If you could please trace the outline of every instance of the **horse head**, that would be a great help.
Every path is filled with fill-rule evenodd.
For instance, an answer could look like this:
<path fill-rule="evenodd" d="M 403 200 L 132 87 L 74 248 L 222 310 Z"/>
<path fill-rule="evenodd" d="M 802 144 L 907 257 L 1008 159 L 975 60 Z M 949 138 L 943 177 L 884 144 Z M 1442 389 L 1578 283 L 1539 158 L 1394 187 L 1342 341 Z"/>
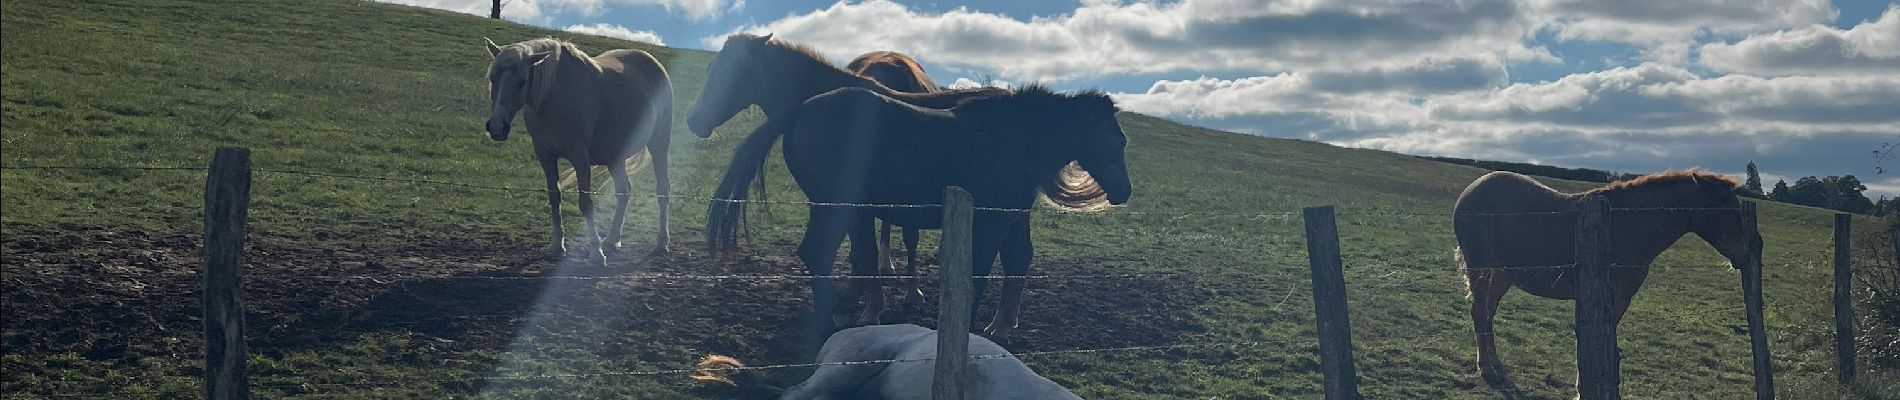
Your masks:
<path fill-rule="evenodd" d="M 1619 214 L 1618 225 L 1653 234 L 1672 231 L 1674 236 L 1692 232 L 1713 247 L 1735 267 L 1759 261 L 1762 250 L 1762 240 L 1758 231 L 1743 219 L 1740 200 L 1734 191 L 1738 184 L 1730 178 L 1696 169 L 1669 171 L 1611 184 L 1595 191 L 1614 195 L 1610 202 L 1618 207 L 1637 208 L 1631 213 Z"/>
<path fill-rule="evenodd" d="M 1728 182 L 1703 182 L 1695 186 L 1693 197 L 1695 206 L 1701 209 L 1689 211 L 1689 231 L 1694 233 L 1712 246 L 1735 267 L 1739 268 L 1746 263 L 1761 262 L 1763 240 L 1758 230 L 1743 219 L 1741 201 L 1734 191 L 1734 186 Z"/>
<path fill-rule="evenodd" d="M 1092 91 L 1078 94 L 1080 123 L 1071 126 L 1083 130 L 1072 137 L 1081 145 L 1076 155 L 1075 162 L 1105 190 L 1110 205 L 1120 205 L 1128 201 L 1132 194 L 1132 186 L 1125 160 L 1125 150 L 1127 139 L 1116 117 L 1118 110 L 1107 96 Z"/>
<path fill-rule="evenodd" d="M 755 62 L 755 55 L 771 40 L 772 35 L 757 36 L 746 34 L 736 34 L 729 36 L 709 67 L 705 86 L 699 94 L 687 117 L 687 124 L 690 131 L 700 138 L 710 137 L 715 128 L 749 106 L 756 103 L 757 81 L 762 75 L 761 66 Z"/>
<path fill-rule="evenodd" d="M 521 44 L 499 46 L 490 40 L 484 38 L 492 59 L 488 72 L 490 87 L 491 114 L 486 123 L 485 129 L 490 138 L 496 141 L 505 141 L 509 135 L 514 115 L 527 105 L 537 68 L 550 58 L 552 51 L 535 51 L 532 47 Z"/>

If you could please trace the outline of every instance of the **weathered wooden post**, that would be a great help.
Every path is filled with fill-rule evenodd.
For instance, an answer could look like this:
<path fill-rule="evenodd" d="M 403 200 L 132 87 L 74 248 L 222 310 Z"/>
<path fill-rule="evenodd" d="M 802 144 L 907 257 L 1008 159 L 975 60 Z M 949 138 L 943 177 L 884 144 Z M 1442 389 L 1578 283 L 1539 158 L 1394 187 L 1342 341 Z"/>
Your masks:
<path fill-rule="evenodd" d="M 958 187 L 945 188 L 942 231 L 939 250 L 941 265 L 940 273 L 941 287 L 937 322 L 938 340 L 932 391 L 934 400 L 968 400 L 967 389 L 970 379 L 968 345 L 972 322 L 973 284 L 971 277 L 973 253 L 972 246 L 972 225 L 973 203 L 969 193 Z"/>
<path fill-rule="evenodd" d="M 1613 302 L 1615 297 L 1610 284 L 1610 270 L 1613 266 L 1609 258 L 1611 205 L 1606 197 L 1593 196 L 1580 201 L 1575 207 L 1577 219 L 1575 266 L 1578 286 L 1575 301 L 1579 395 L 1582 400 L 1608 400 L 1620 398 L 1620 370 Z"/>
<path fill-rule="evenodd" d="M 1839 381 L 1843 384 L 1852 384 L 1855 380 L 1856 371 L 1855 352 L 1855 328 L 1852 305 L 1851 284 L 1852 269 L 1851 264 L 1851 215 L 1846 213 L 1837 213 L 1834 220 L 1834 294 L 1836 341 L 1838 360 Z"/>
<path fill-rule="evenodd" d="M 248 149 L 240 147 L 223 147 L 216 150 L 205 183 L 204 259 L 203 326 L 205 349 L 206 394 L 208 399 L 219 400 L 249 399 L 248 384 L 245 369 L 246 347 L 243 341 L 244 319 L 239 276 L 244 259 L 244 245 L 251 178 L 251 165 Z"/>
<path fill-rule="evenodd" d="M 1759 400 L 1774 399 L 1773 369 L 1764 324 L 1764 304 L 1762 284 L 1762 249 L 1750 248 L 1746 253 L 1745 259 L 1740 267 L 1742 274 L 1742 283 L 1747 321 L 1752 349 L 1756 393 Z M 1750 239 L 1758 234 L 1756 203 L 1743 201 L 1740 206 L 1741 217 Z"/>
<path fill-rule="evenodd" d="M 1325 396 L 1327 400 L 1356 400 L 1362 398 L 1357 389 L 1345 285 L 1343 279 L 1343 264 L 1336 225 L 1334 206 L 1305 207 L 1303 215 L 1316 316 L 1316 333 L 1318 337 Z"/>

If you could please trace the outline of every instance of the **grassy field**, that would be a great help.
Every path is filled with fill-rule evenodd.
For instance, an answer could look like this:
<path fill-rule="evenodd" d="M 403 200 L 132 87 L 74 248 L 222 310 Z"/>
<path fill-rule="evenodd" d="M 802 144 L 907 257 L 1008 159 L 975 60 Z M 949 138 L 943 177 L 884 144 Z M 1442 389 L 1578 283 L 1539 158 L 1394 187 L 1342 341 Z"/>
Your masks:
<path fill-rule="evenodd" d="M 1483 170 L 1390 153 L 1212 131 L 1124 112 L 1136 196 L 1128 206 L 1100 215 L 1037 214 L 1037 274 L 1168 273 L 1143 279 L 1035 282 L 1018 352 L 1130 346 L 1258 342 L 1252 346 L 1030 356 L 1023 361 L 1088 399 L 1318 398 L 1320 388 L 1299 207 L 1337 204 L 1362 391 L 1370 398 L 1495 398 L 1478 380 L 1461 282 L 1454 272 L 1449 217 L 1368 214 L 1448 212 L 1457 193 Z M 259 172 L 254 181 L 246 300 L 250 306 L 251 381 L 260 397 L 722 398 L 730 394 L 693 387 L 682 374 L 615 374 L 683 368 L 705 353 L 731 354 L 758 364 L 799 362 L 782 331 L 807 307 L 803 282 L 490 279 L 552 273 L 561 266 L 533 259 L 548 232 L 539 193 Z M 0 144 L 4 166 L 203 166 L 216 146 L 250 146 L 256 167 L 534 188 L 542 181 L 524 136 L 496 145 L 479 132 L 486 115 L 483 36 L 505 43 L 543 36 L 570 38 L 589 52 L 629 47 L 651 51 L 666 63 L 676 88 L 676 121 L 683 121 L 712 54 L 557 32 L 466 15 L 360 1 L 17 0 L 0 3 Z M 121 169 L 7 170 L 0 174 L 0 242 L 4 242 L 0 395 L 183 399 L 201 393 L 195 279 L 202 171 Z M 1633 398 L 1744 398 L 1753 392 L 1737 272 L 1726 268 L 1668 268 L 1655 271 L 1620 328 L 1625 392 Z M 1828 244 L 1831 214 L 1811 208 L 1762 204 L 1769 328 L 1781 398 L 1900 398 L 1900 374 L 1863 366 L 1859 388 L 1834 385 Z M 1575 370 L 1570 303 L 1509 295 L 1497 323 L 1504 360 L 1532 398 L 1570 398 Z M 715 259 L 700 252 L 704 203 L 674 202 L 673 256 L 655 260 L 614 259 L 616 269 L 679 274 L 796 274 L 792 256 L 804 210 L 780 205 L 762 217 L 744 257 Z M 748 110 L 704 142 L 674 126 L 674 192 L 709 195 L 736 139 L 762 119 Z M 635 255 L 652 246 L 655 206 L 638 198 L 630 209 L 627 245 Z M 1723 263 L 1706 244 L 1685 238 L 1659 264 L 1706 265 Z M 771 199 L 800 200 L 782 165 L 773 161 Z M 776 376 L 789 384 L 808 371 L 789 369 Z M 650 191 L 651 173 L 641 172 L 634 186 Z"/>

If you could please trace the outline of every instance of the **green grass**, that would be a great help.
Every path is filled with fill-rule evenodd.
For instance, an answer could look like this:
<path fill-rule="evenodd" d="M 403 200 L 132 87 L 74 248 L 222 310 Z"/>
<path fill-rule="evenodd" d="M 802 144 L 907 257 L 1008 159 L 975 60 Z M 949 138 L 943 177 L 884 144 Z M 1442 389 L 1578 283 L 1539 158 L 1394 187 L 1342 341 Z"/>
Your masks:
<path fill-rule="evenodd" d="M 217 145 L 249 146 L 257 167 L 533 188 L 542 182 L 524 137 L 493 145 L 480 132 L 486 108 L 484 35 L 504 43 L 548 35 L 571 38 L 588 52 L 630 47 L 655 52 L 673 76 L 679 122 L 697 95 L 710 54 L 558 32 L 447 12 L 345 0 L 235 2 L 138 0 L 68 1 L 20 0 L 1 3 L 0 161 L 7 165 L 107 165 L 202 166 Z M 1180 343 L 1258 341 L 1277 343 L 1251 348 L 1027 357 L 1029 365 L 1087 398 L 1316 398 L 1320 393 L 1302 231 L 1297 217 L 1157 216 L 1137 212 L 1196 211 L 1281 214 L 1311 205 L 1338 204 L 1361 388 L 1368 398 L 1490 398 L 1477 379 L 1462 286 L 1453 269 L 1449 218 L 1353 215 L 1365 211 L 1446 212 L 1464 185 L 1485 171 L 1390 153 L 1212 131 L 1124 113 L 1136 195 L 1130 206 L 1101 216 L 1037 215 L 1039 257 L 1056 261 L 1101 260 L 1101 272 L 1172 272 L 1187 278 L 1210 299 L 1184 309 L 1126 310 L 1138 314 L 1184 313 L 1201 328 L 1178 337 Z M 605 357 L 526 339 L 514 348 L 468 350 L 398 331 L 366 333 L 351 341 L 256 353 L 250 378 L 260 395 L 339 398 L 468 395 L 499 398 L 574 397 L 680 398 L 693 396 L 679 376 L 560 379 L 543 385 L 473 386 L 456 378 L 497 374 L 543 374 L 680 368 L 716 340 L 765 347 L 765 338 L 687 338 L 638 327 L 589 331 L 588 339 L 632 349 L 639 357 Z M 539 194 L 261 173 L 254 180 L 251 226 L 255 241 L 293 248 L 396 249 L 413 242 L 491 240 L 537 244 L 548 234 Z M 1641 398 L 1742 398 L 1751 394 L 1748 339 L 1742 332 L 1736 271 L 1704 268 L 1656 270 L 1621 328 L 1625 393 Z M 1895 386 L 1844 388 L 1833 385 L 1827 212 L 1765 203 L 1760 218 L 1767 245 L 1766 298 L 1780 394 L 1784 398 L 1900 397 Z M 7 235 L 83 236 L 74 225 L 186 234 L 200 231 L 200 172 L 120 170 L 0 172 L 0 230 Z M 199 390 L 195 332 L 139 339 L 135 359 L 96 361 L 68 353 L 5 353 L 5 394 L 99 393 L 114 397 L 189 397 Z M 1508 295 L 1498 325 L 1503 356 L 1519 384 L 1539 398 L 1569 398 L 1575 369 L 1570 303 Z M 705 142 L 674 126 L 674 192 L 709 194 L 737 138 L 758 124 L 762 115 L 748 110 Z M 804 211 L 780 205 L 764 222 L 750 253 L 783 257 L 796 245 Z M 674 204 L 674 249 L 695 252 L 705 207 L 685 201 Z M 654 206 L 636 199 L 628 218 L 628 247 L 650 247 Z M 1690 238 L 1665 255 L 1660 264 L 1720 264 L 1710 247 Z M 773 199 L 800 199 L 776 160 L 770 167 Z M 1893 370 L 1863 371 L 1863 382 L 1900 382 Z M 368 387 L 326 387 L 311 383 L 361 380 L 390 383 Z M 1088 330 L 1092 326 L 1036 326 L 1030 313 L 1030 330 Z M 9 330 L 16 340 L 57 340 Z M 650 190 L 651 174 L 640 173 L 635 187 Z"/>

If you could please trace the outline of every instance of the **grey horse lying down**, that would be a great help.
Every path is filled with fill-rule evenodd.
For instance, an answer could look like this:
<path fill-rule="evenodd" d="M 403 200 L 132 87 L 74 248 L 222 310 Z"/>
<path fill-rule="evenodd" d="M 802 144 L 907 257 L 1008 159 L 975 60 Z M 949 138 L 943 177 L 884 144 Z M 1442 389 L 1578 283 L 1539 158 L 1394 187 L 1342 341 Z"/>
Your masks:
<path fill-rule="evenodd" d="M 811 377 L 800 384 L 783 390 L 779 398 L 785 400 L 849 399 L 930 400 L 934 370 L 938 331 L 911 324 L 865 326 L 842 330 L 830 336 L 820 349 L 816 362 L 822 364 Z M 971 361 L 973 385 L 970 397 L 980 399 L 1081 399 L 1063 387 L 1038 375 L 1000 346 L 980 336 L 970 335 L 969 355 L 982 357 Z M 742 363 L 728 356 L 707 356 L 699 365 L 700 373 L 692 378 L 702 382 L 758 390 L 779 390 L 767 385 L 758 370 L 745 370 Z M 912 361 L 834 365 L 840 363 L 877 360 L 922 360 Z"/>

